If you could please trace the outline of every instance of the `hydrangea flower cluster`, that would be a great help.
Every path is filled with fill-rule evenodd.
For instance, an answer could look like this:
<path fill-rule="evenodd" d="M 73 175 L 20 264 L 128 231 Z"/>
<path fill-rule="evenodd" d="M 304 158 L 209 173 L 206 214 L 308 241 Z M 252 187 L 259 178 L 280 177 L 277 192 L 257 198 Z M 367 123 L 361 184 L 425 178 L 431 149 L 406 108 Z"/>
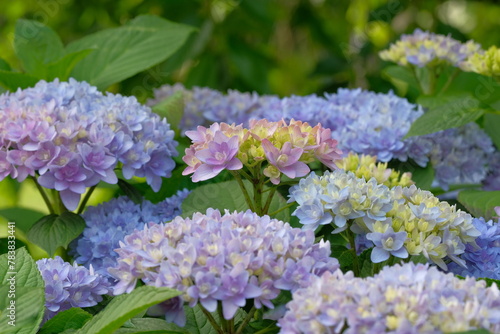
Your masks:
<path fill-rule="evenodd" d="M 496 46 L 492 46 L 487 50 L 483 52 L 478 52 L 469 57 L 463 65 L 463 70 L 478 73 L 487 76 L 491 76 L 496 77 L 500 76 L 500 50 Z"/>
<path fill-rule="evenodd" d="M 217 303 L 221 301 L 224 319 L 232 319 L 239 307 L 245 306 L 247 299 L 252 299 L 256 308 L 266 307 L 274 308 L 271 301 L 277 297 L 281 290 L 293 290 L 309 285 L 314 275 L 319 275 L 326 271 L 334 271 L 339 268 L 338 260 L 330 257 L 330 245 L 328 241 L 316 243 L 313 231 L 304 231 L 267 216 L 261 217 L 251 211 L 220 214 L 218 210 L 208 209 L 206 214 L 196 213 L 190 218 L 185 219 L 178 217 L 168 224 L 153 224 L 128 236 L 117 251 L 120 255 L 117 267 L 109 269 L 110 273 L 119 280 L 114 289 L 114 295 L 132 291 L 139 279 L 148 285 L 171 287 L 184 292 L 181 298 L 192 307 L 199 303 L 210 312 L 216 311 Z M 167 314 L 167 319 L 172 319 L 182 326 L 185 321 L 182 303 L 174 302 Z"/>
<path fill-rule="evenodd" d="M 353 173 L 337 170 L 332 172 L 326 172 L 322 177 L 312 173 L 290 189 L 289 202 L 297 202 L 298 206 L 293 215 L 298 217 L 305 230 L 315 230 L 318 226 L 332 223 L 335 228 L 333 233 L 339 233 L 347 229 L 359 235 L 364 235 L 373 243 L 371 257 L 372 262 L 377 263 L 387 260 L 390 256 L 406 258 L 410 255 L 423 255 L 429 260 L 446 270 L 447 266 L 443 259 L 446 257 L 463 266 L 465 262 L 458 257 L 465 251 L 465 245 L 473 242 L 480 233 L 474 226 L 470 215 L 445 202 L 440 202 L 431 192 L 420 190 L 413 185 L 409 187 L 398 186 L 391 189 L 384 185 L 378 184 L 375 178 L 368 180 L 356 177 Z"/>
<path fill-rule="evenodd" d="M 332 119 L 338 126 L 325 122 L 325 127 L 330 127 L 334 136 L 340 139 L 339 147 L 345 151 L 350 151 L 361 154 L 375 155 L 380 161 L 385 162 L 395 159 L 406 161 L 409 157 L 417 161 L 425 159 L 425 156 L 415 151 L 410 154 L 409 148 L 416 138 L 403 139 L 408 132 L 413 122 L 423 114 L 422 107 L 409 103 L 406 99 L 398 97 L 391 92 L 387 94 L 376 93 L 359 89 L 339 89 L 336 94 L 326 94 L 327 99 L 333 109 L 332 113 L 337 116 Z"/>
<path fill-rule="evenodd" d="M 336 149 L 337 141 L 332 139 L 331 130 L 323 128 L 320 124 L 313 127 L 306 123 L 292 120 L 288 123 L 284 121 L 272 122 L 263 119 L 258 121 L 251 120 L 249 129 L 244 128 L 240 125 L 229 125 L 225 123 L 215 123 L 208 128 L 199 126 L 197 131 L 187 131 L 186 134 L 194 143 L 187 149 L 183 161 L 189 166 L 183 171 L 183 175 L 193 174 L 192 179 L 195 182 L 206 180 L 214 177 L 224 170 L 238 170 L 244 167 L 252 168 L 266 161 L 267 163 L 263 173 L 270 179 L 273 184 L 279 184 L 282 173 L 291 179 L 304 176 L 310 171 L 307 164 L 318 160 L 329 168 L 336 168 L 335 161 L 340 158 L 340 150 Z"/>
<path fill-rule="evenodd" d="M 477 53 L 482 53 L 481 46 L 472 40 L 462 43 L 448 36 L 428 32 L 417 29 L 410 35 L 402 35 L 401 39 L 395 43 L 390 45 L 389 49 L 380 52 L 380 57 L 384 60 L 393 62 L 403 66 L 413 65 L 420 67 L 430 66 L 449 65 L 457 67 L 462 67 L 464 62 Z"/>
<path fill-rule="evenodd" d="M 476 240 L 476 246 L 471 244 L 467 245 L 464 253 L 461 257 L 465 262 L 467 268 L 460 267 L 452 263 L 449 267 L 449 270 L 454 273 L 463 276 L 472 276 L 478 278 L 488 278 L 500 280 L 500 226 L 498 222 L 494 222 L 490 219 L 487 223 L 483 217 L 473 219 L 472 223 L 478 231 L 479 229 L 480 235 Z"/>
<path fill-rule="evenodd" d="M 373 178 L 377 181 L 377 183 L 385 185 L 391 188 L 399 185 L 405 187 L 415 183 L 411 180 L 411 173 L 407 172 L 401 174 L 400 172 L 387 167 L 387 163 L 377 162 L 377 157 L 368 155 L 360 155 L 350 152 L 346 157 L 336 162 L 338 167 L 348 172 L 352 172 L 357 178 L 363 178 L 366 180 Z"/>
<path fill-rule="evenodd" d="M 461 280 L 450 274 L 446 274 L 428 265 L 408 263 L 384 268 L 376 277 L 357 278 L 350 272 L 344 274 L 339 270 L 333 273 L 326 272 L 320 277 L 314 278 L 310 286 L 299 289 L 293 293 L 293 299 L 287 305 L 288 310 L 285 315 L 278 323 L 281 328 L 280 333 L 293 334 L 303 333 L 312 334 L 335 333 L 353 334 L 362 333 L 370 334 L 387 333 L 444 333 L 459 332 L 483 328 L 495 333 L 500 332 L 500 293 L 497 286 L 486 287 L 486 283 L 469 278 Z"/>
<path fill-rule="evenodd" d="M 121 166 L 124 178 L 130 179 L 134 176 L 145 177 L 155 191 L 159 190 L 163 177 L 169 177 L 175 165 L 172 156 L 177 155 L 177 142 L 173 140 L 174 134 L 166 120 L 151 112 L 149 108 L 139 104 L 134 97 L 126 97 L 109 93 L 105 95 L 89 84 L 71 79 L 67 82 L 50 82 L 40 81 L 35 87 L 0 95 L 0 180 L 8 176 L 21 182 L 29 175 L 34 176 L 38 174 L 38 181 L 41 186 L 59 191 L 63 202 L 69 210 L 74 210 L 87 187 L 94 186 L 100 181 L 113 184 L 118 181 L 114 169 Z"/>
<path fill-rule="evenodd" d="M 59 312 L 75 307 L 88 307 L 93 306 L 102 301 L 102 295 L 110 293 L 110 284 L 106 278 L 94 272 L 92 266 L 88 269 L 79 265 L 65 262 L 58 255 L 54 259 L 46 258 L 36 261 L 37 265 L 45 284 L 45 300 L 46 312 L 43 319 L 48 320 Z"/>
<path fill-rule="evenodd" d="M 88 207 L 82 216 L 85 220 L 86 226 L 81 236 L 70 245 L 76 262 L 87 267 L 92 266 L 96 272 L 104 276 L 110 276 L 106 268 L 115 267 L 118 255 L 114 250 L 119 247 L 119 242 L 124 240 L 124 237 L 134 232 L 134 230 L 142 230 L 145 224 L 150 222 L 157 223 L 166 222 L 181 214 L 181 205 L 183 201 L 190 193 L 187 189 L 176 192 L 177 194 L 158 203 L 154 204 L 146 200 L 140 204 L 136 204 L 126 197 L 120 197 L 109 201 L 94 207 Z"/>
<path fill-rule="evenodd" d="M 227 94 L 205 87 L 195 87 L 188 89 L 180 83 L 173 85 L 165 85 L 154 91 L 155 96 L 146 103 L 150 106 L 154 106 L 178 92 L 182 92 L 185 106 L 184 115 L 179 126 L 183 130 L 193 130 L 199 125 L 208 127 L 211 123 L 218 122 L 234 123 L 238 124 L 242 123 L 247 127 L 249 119 L 264 118 L 264 114 L 261 115 L 255 112 L 261 105 L 260 101 L 261 97 L 255 93 L 245 93 L 234 90 L 229 90 Z"/>
<path fill-rule="evenodd" d="M 449 184 L 479 183 L 485 179 L 489 170 L 488 163 L 493 157 L 495 150 L 491 139 L 476 123 L 472 122 L 458 128 L 447 129 L 433 134 L 419 137 L 410 147 L 410 157 L 414 157 L 412 152 L 424 152 L 435 170 L 435 183 L 447 191 Z"/>

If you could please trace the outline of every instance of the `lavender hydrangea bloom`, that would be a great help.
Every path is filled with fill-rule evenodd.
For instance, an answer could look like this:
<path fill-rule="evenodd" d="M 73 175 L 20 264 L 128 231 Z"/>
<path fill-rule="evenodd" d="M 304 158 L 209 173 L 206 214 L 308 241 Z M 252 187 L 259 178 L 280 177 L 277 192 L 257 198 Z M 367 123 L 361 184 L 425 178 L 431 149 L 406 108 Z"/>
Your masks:
<path fill-rule="evenodd" d="M 313 277 L 310 285 L 295 291 L 290 302 L 286 305 L 288 310 L 278 324 L 281 329 L 280 333 L 294 334 L 305 333 L 311 334 L 334 333 L 354 334 L 359 333 L 375 334 L 382 333 L 448 333 L 465 331 L 484 328 L 494 333 L 500 332 L 500 292 L 497 286 L 486 287 L 486 282 L 469 278 L 461 280 L 452 275 L 441 272 L 436 268 L 421 264 L 408 263 L 383 268 L 381 272 L 373 277 L 357 278 L 350 272 L 344 274 L 339 270 L 333 273 L 326 272 L 320 277 Z"/>
<path fill-rule="evenodd" d="M 114 250 L 119 247 L 119 242 L 124 240 L 125 236 L 132 233 L 135 230 L 143 229 L 144 225 L 151 222 L 155 223 L 166 222 L 181 214 L 181 205 L 184 199 L 189 195 L 190 191 L 186 189 L 177 192 L 177 194 L 158 203 L 154 204 L 148 201 L 144 201 L 140 204 L 136 204 L 126 197 L 120 197 L 94 207 L 88 207 L 82 215 L 86 222 L 86 227 L 81 236 L 70 244 L 70 250 L 74 257 L 76 262 L 87 267 L 93 266 L 96 272 L 106 277 L 110 277 L 107 268 L 115 266 L 118 255 Z"/>
<path fill-rule="evenodd" d="M 192 307 L 199 303 L 210 312 L 215 311 L 219 302 L 222 306 L 223 316 L 228 320 L 233 318 L 238 308 L 246 305 L 248 299 L 252 299 L 256 308 L 264 306 L 273 308 L 271 301 L 278 296 L 280 289 L 292 290 L 309 285 L 312 276 L 338 269 L 339 265 L 336 259 L 330 257 L 330 242 L 315 243 L 314 232 L 293 228 L 288 224 L 266 216 L 260 217 L 251 211 L 220 214 L 218 210 L 208 209 L 206 214 L 196 213 L 190 218 L 177 217 L 169 224 L 152 224 L 127 236 L 117 251 L 119 256 L 117 265 L 108 271 L 119 280 L 114 289 L 114 295 L 133 290 L 138 280 L 150 285 L 170 287 L 184 292 L 183 299 Z M 185 319 L 179 316 L 180 308 L 167 308 L 167 319 L 172 319 L 181 326 L 185 323 Z"/>
<path fill-rule="evenodd" d="M 475 218 L 473 221 L 474 226 L 480 231 L 480 235 L 476 240 L 476 245 L 466 245 L 465 251 L 461 257 L 465 262 L 466 268 L 452 263 L 449 267 L 450 272 L 463 276 L 472 276 L 478 278 L 488 278 L 500 280 L 500 226 L 498 222 L 494 222 L 491 220 L 486 222 L 484 218 Z"/>
<path fill-rule="evenodd" d="M 8 176 L 21 181 L 29 175 L 36 177 L 42 186 L 60 191 L 63 203 L 70 210 L 76 209 L 82 193 L 89 187 L 95 185 L 99 182 L 116 183 L 117 179 L 114 170 L 121 161 L 124 175 L 128 179 L 134 176 L 144 177 L 156 192 L 161 186 L 161 177 L 169 177 L 175 165 L 172 158 L 176 154 L 177 142 L 173 140 L 174 134 L 166 120 L 151 112 L 150 108 L 140 105 L 134 97 L 126 97 L 108 93 L 104 95 L 88 84 L 70 79 L 69 82 L 50 82 L 40 81 L 35 87 L 0 95 L 0 180 Z"/>
<path fill-rule="evenodd" d="M 91 265 L 89 269 L 79 266 L 75 263 L 72 265 L 64 261 L 58 255 L 53 259 L 42 259 L 36 262 L 45 284 L 45 300 L 46 312 L 44 318 L 46 320 L 50 319 L 57 313 L 73 307 L 89 307 L 95 305 L 102 300 L 102 295 L 110 293 L 110 284 L 106 278 L 94 272 Z"/>

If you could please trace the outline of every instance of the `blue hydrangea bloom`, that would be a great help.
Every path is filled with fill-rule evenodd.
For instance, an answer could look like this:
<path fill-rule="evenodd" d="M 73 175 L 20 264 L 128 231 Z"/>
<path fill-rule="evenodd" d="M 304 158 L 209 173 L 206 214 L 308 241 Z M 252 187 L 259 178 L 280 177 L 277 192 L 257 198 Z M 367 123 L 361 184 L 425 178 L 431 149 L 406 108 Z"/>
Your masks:
<path fill-rule="evenodd" d="M 81 236 L 71 244 L 71 250 L 77 262 L 87 267 L 92 265 L 96 272 L 104 276 L 110 277 L 107 268 L 115 266 L 118 255 L 114 250 L 119 247 L 119 242 L 124 240 L 125 236 L 130 234 L 135 230 L 139 230 L 143 229 L 145 224 L 150 223 L 159 223 L 168 221 L 181 214 L 181 205 L 183 201 L 190 193 L 188 190 L 181 190 L 175 195 L 155 204 L 148 201 L 143 201 L 142 204 L 136 204 L 126 197 L 120 197 L 94 207 L 88 207 L 82 216 L 85 220 L 87 225 Z"/>
<path fill-rule="evenodd" d="M 465 253 L 460 256 L 465 262 L 467 268 L 453 264 L 449 265 L 449 270 L 454 273 L 463 276 L 472 276 L 478 278 L 488 278 L 500 280 L 500 226 L 498 222 L 494 222 L 491 220 L 487 222 L 482 218 L 475 218 L 472 223 L 479 230 L 481 234 L 476 240 L 477 247 L 471 244 L 466 245 Z"/>
<path fill-rule="evenodd" d="M 73 265 L 64 261 L 58 255 L 54 259 L 46 258 L 37 261 L 37 265 L 45 284 L 45 301 L 46 311 L 44 317 L 45 320 L 50 319 L 59 312 L 75 307 L 88 307 L 93 306 L 102 301 L 102 296 L 111 292 L 109 280 L 95 272 L 91 265 L 89 269 L 75 264 Z"/>

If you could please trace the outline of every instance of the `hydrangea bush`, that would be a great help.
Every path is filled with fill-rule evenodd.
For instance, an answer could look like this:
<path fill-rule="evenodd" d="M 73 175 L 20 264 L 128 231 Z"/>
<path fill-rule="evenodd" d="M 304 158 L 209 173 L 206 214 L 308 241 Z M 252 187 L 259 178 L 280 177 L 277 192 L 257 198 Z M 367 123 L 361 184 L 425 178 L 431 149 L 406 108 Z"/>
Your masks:
<path fill-rule="evenodd" d="M 19 85 L 0 96 L 0 190 L 16 189 L 18 183 L 33 182 L 47 207 L 46 213 L 19 207 L 5 209 L 0 202 L 0 216 L 20 222 L 19 233 L 8 222 L 8 253 L 1 256 L 0 269 L 8 302 L 1 305 L 0 325 L 16 323 L 15 307 L 19 313 L 18 331 L 33 333 L 93 333 L 158 332 L 240 334 L 249 333 L 449 333 L 479 330 L 500 333 L 500 231 L 496 215 L 500 212 L 499 180 L 498 104 L 494 97 L 481 97 L 463 82 L 489 78 L 487 89 L 494 92 L 499 75 L 498 48 L 483 49 L 478 43 L 418 30 L 389 45 L 379 56 L 389 64 L 383 76 L 394 83 L 395 90 L 383 93 L 354 88 L 301 96 L 260 95 L 255 92 L 219 91 L 205 87 L 186 88 L 181 82 L 160 87 L 144 107 L 136 98 L 101 92 L 105 81 L 88 73 L 91 83 L 67 77 L 72 70 L 61 66 L 95 48 L 66 54 L 59 63 L 46 63 L 45 71 L 61 71 L 29 84 L 39 74 L 9 73 Z M 127 33 L 148 34 L 163 22 L 150 22 L 146 29 L 128 29 Z M 104 72 L 110 86 L 119 71 L 111 65 Z M 16 249 L 15 235 L 25 243 L 29 252 Z"/>

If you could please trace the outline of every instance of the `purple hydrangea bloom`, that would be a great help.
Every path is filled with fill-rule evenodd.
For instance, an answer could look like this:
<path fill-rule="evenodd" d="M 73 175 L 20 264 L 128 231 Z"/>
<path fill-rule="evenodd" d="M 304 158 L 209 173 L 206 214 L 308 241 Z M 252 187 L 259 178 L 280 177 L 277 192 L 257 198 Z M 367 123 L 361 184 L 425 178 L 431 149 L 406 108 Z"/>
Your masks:
<path fill-rule="evenodd" d="M 486 287 L 486 282 L 469 278 L 462 280 L 452 275 L 441 272 L 436 268 L 421 264 L 408 263 L 384 268 L 375 277 L 357 278 L 350 272 L 344 274 L 339 270 L 333 273 L 327 271 L 320 277 L 312 277 L 310 285 L 293 292 L 292 299 L 286 306 L 287 310 L 284 316 L 277 322 L 281 329 L 280 333 L 295 334 L 306 333 L 310 334 L 337 333 L 351 334 L 364 333 L 370 334 L 389 333 L 449 333 L 479 329 L 483 328 L 493 333 L 500 332 L 500 292 L 497 286 Z"/>
<path fill-rule="evenodd" d="M 172 157 L 176 155 L 177 142 L 173 140 L 174 134 L 166 120 L 155 114 L 147 107 L 140 105 L 134 97 L 126 97 L 108 93 L 104 94 L 88 84 L 70 79 L 69 82 L 50 82 L 40 81 L 35 87 L 0 95 L 0 180 L 8 176 L 22 182 L 28 175 L 37 177 L 42 186 L 59 191 L 64 204 L 70 210 L 76 209 L 82 193 L 89 187 L 101 181 L 112 184 L 118 182 L 114 171 L 120 161 L 123 165 L 123 174 L 127 179 L 135 176 L 144 177 L 156 192 L 161 186 L 161 177 L 168 177 L 175 166 Z"/>
<path fill-rule="evenodd" d="M 280 289 L 292 290 L 309 285 L 312 276 L 335 270 L 339 267 L 338 261 L 330 256 L 330 243 L 322 241 L 316 244 L 313 231 L 303 231 L 268 216 L 261 217 L 251 211 L 220 214 L 218 210 L 208 209 L 206 214 L 196 213 L 190 218 L 177 217 L 169 224 L 151 224 L 127 236 L 117 251 L 119 255 L 118 264 L 108 271 L 119 281 L 114 290 L 114 295 L 132 291 L 139 280 L 149 285 L 170 287 L 184 292 L 183 299 L 192 307 L 199 303 L 210 312 L 216 311 L 218 303 L 222 304 L 223 317 L 229 320 L 233 318 L 238 308 L 245 306 L 248 300 L 252 300 L 257 309 L 266 306 L 273 309 L 271 301 L 279 295 Z M 174 308 L 172 312 L 167 308 L 167 319 L 174 319 L 179 326 L 186 322 L 179 316 L 180 308 Z"/>
<path fill-rule="evenodd" d="M 102 301 L 102 295 L 110 293 L 110 284 L 106 278 L 94 272 L 91 265 L 89 269 L 79 266 L 75 263 L 72 265 L 64 261 L 58 255 L 53 259 L 42 259 L 36 262 L 45 284 L 45 300 L 46 312 L 44 318 L 46 320 L 51 318 L 57 313 L 73 307 L 88 307 L 93 306 Z"/>
<path fill-rule="evenodd" d="M 135 230 L 143 229 L 144 225 L 151 222 L 155 223 L 166 222 L 181 214 L 181 203 L 191 192 L 186 189 L 156 204 L 146 201 L 136 204 L 126 197 L 119 197 L 94 207 L 88 207 L 82 215 L 86 222 L 86 227 L 81 236 L 69 245 L 76 262 L 87 267 L 92 266 L 96 272 L 110 278 L 107 268 L 115 266 L 118 255 L 115 251 L 121 241 Z"/>

